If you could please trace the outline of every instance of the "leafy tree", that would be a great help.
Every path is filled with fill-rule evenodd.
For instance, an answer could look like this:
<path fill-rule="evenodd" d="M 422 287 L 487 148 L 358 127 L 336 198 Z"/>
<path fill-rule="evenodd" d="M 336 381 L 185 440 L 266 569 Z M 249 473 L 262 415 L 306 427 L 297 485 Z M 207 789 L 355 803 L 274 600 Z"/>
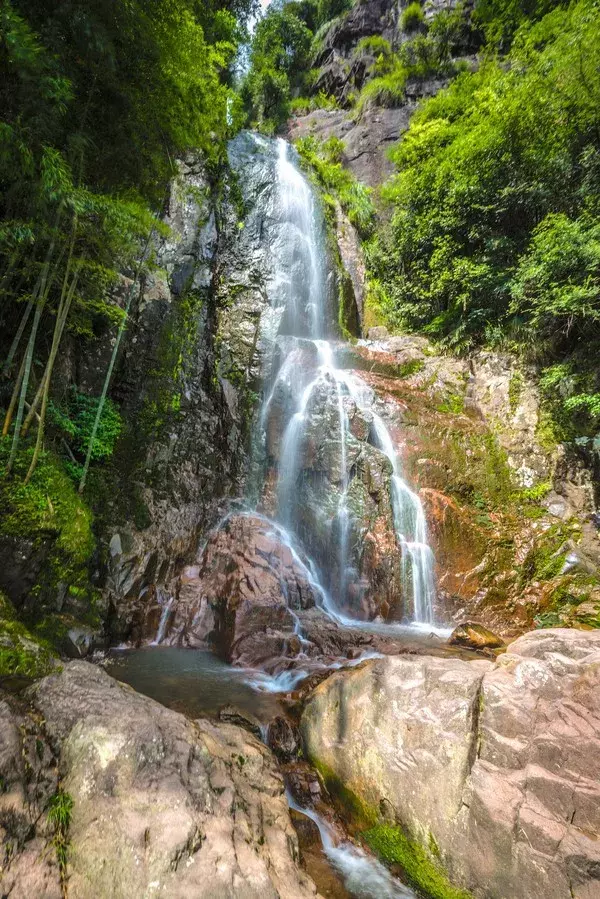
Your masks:
<path fill-rule="evenodd" d="M 272 4 L 264 17 L 257 25 L 251 48 L 249 71 L 240 90 L 252 124 L 267 133 L 274 133 L 288 118 L 293 89 L 298 93 L 302 92 L 304 75 L 307 69 L 312 37 L 312 33 L 301 16 L 303 6 L 295 2 Z"/>
<path fill-rule="evenodd" d="M 483 341 L 511 342 L 547 365 L 567 354 L 577 370 L 583 370 L 598 347 L 598 214 L 600 207 L 598 152 L 600 148 L 600 8 L 594 0 L 581 0 L 567 9 L 557 7 L 536 23 L 526 22 L 517 30 L 507 62 L 487 61 L 477 73 L 461 73 L 450 86 L 423 105 L 392 155 L 399 171 L 383 192 L 391 208 L 391 223 L 370 250 L 371 267 L 383 288 L 390 317 L 398 324 L 423 329 L 461 350 Z"/>
<path fill-rule="evenodd" d="M 484 30 L 488 43 L 492 46 L 508 46 L 511 39 L 519 26 L 539 20 L 558 5 L 568 5 L 564 0 L 477 0 L 475 7 L 475 20 Z"/>
<path fill-rule="evenodd" d="M 7 470 L 14 466 L 20 440 L 35 430 L 36 441 L 27 478 L 31 477 L 43 447 L 46 414 L 50 404 L 52 373 L 65 333 L 77 340 L 91 340 L 108 323 L 123 323 L 124 312 L 111 297 L 120 272 L 139 272 L 141 248 L 153 229 L 160 228 L 151 210 L 160 211 L 176 155 L 194 147 L 215 167 L 225 158 L 225 143 L 230 130 L 231 81 L 235 51 L 256 0 L 75 0 L 5 0 L 0 9 L 0 314 L 3 334 L 14 334 L 3 361 L 6 404 L 3 433 L 13 432 Z"/>

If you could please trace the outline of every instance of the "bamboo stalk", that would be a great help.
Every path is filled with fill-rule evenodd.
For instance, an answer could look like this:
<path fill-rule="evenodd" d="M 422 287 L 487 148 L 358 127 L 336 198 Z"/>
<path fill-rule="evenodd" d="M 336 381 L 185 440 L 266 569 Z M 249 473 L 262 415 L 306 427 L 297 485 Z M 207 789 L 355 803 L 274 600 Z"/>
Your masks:
<path fill-rule="evenodd" d="M 19 392 L 25 368 L 26 355 L 24 354 L 21 364 L 20 369 L 15 382 L 11 399 L 5 418 L 2 432 L 2 436 L 6 436 L 9 430 L 17 403 Z"/>
<path fill-rule="evenodd" d="M 153 227 L 149 233 L 129 290 L 125 306 L 124 315 L 121 321 L 106 375 L 89 441 L 83 470 L 78 490 L 79 494 L 83 492 L 88 472 L 95 440 L 102 414 L 107 394 L 123 334 L 126 326 L 135 288 L 138 282 L 154 231 Z"/>
<path fill-rule="evenodd" d="M 74 273 L 64 304 L 61 314 L 57 316 L 57 320 L 53 336 L 53 340 L 46 369 L 42 401 L 38 421 L 38 427 L 34 452 L 25 480 L 25 485 L 29 482 L 38 462 L 42 447 L 45 427 L 45 421 L 52 373 L 65 323 L 68 316 L 69 310 L 76 288 L 82 263 L 80 262 Z M 29 416 L 35 411 L 30 409 Z"/>
<path fill-rule="evenodd" d="M 45 370 L 24 423 L 21 436 L 25 437 L 32 422 L 44 392 L 46 383 L 50 377 L 54 363 L 52 356 L 55 340 L 57 333 L 59 343 L 61 338 L 71 300 L 80 272 L 82 261 L 79 262 L 72 288 L 67 288 L 72 262 L 77 229 L 78 215 L 74 213 L 73 218 L 70 245 L 65 272 L 63 280 L 60 299 L 56 315 L 56 322 L 53 337 L 52 346 Z M 68 296 L 68 302 L 66 312 L 63 318 L 63 311 Z"/>

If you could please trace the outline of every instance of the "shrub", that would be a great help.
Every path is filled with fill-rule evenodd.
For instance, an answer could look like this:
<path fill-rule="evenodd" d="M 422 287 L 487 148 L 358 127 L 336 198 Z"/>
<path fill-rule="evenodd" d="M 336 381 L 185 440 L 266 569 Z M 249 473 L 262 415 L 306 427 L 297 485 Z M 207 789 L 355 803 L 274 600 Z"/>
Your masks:
<path fill-rule="evenodd" d="M 408 32 L 415 31 L 424 24 L 424 13 L 420 3 L 418 2 L 412 2 L 403 10 L 401 21 L 401 25 L 404 31 Z"/>
<path fill-rule="evenodd" d="M 334 136 L 323 142 L 319 142 L 313 135 L 297 140 L 296 147 L 301 158 L 315 175 L 321 187 L 335 196 L 353 224 L 364 237 L 370 234 L 374 224 L 374 209 L 370 189 L 356 180 L 350 172 L 344 168 L 341 161 L 345 143 Z"/>
<path fill-rule="evenodd" d="M 359 117 L 365 109 L 371 106 L 394 107 L 402 105 L 405 99 L 405 86 L 409 76 L 409 70 L 397 60 L 391 71 L 387 74 L 374 78 L 366 83 L 362 89 L 356 104 L 356 113 Z"/>
<path fill-rule="evenodd" d="M 292 100 L 289 108 L 291 114 L 301 115 L 305 115 L 317 109 L 325 109 L 332 110 L 340 108 L 336 98 L 327 94 L 323 91 L 319 91 L 315 96 L 309 97 L 299 97 Z"/>
<path fill-rule="evenodd" d="M 464 72 L 418 110 L 400 144 L 391 152 L 398 173 L 381 191 L 390 208 L 389 224 L 379 235 L 369 256 L 373 277 L 380 281 L 392 306 L 392 325 L 423 330 L 461 352 L 490 338 L 521 350 L 545 368 L 567 362 L 576 381 L 575 393 L 558 398 L 560 407 L 579 427 L 589 431 L 597 421 L 600 380 L 592 362 L 600 349 L 600 232 L 599 227 L 600 71 L 600 10 L 594 0 L 580 0 L 567 10 L 558 7 L 536 24 L 528 24 L 517 31 L 509 59 L 501 64 L 490 59 L 475 73 Z"/>

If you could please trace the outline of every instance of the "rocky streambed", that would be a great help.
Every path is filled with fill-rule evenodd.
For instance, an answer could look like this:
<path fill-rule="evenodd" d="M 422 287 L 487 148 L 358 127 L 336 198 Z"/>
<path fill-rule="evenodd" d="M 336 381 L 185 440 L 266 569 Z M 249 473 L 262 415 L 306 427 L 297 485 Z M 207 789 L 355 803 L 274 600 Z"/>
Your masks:
<path fill-rule="evenodd" d="M 201 319 L 192 309 L 187 334 L 194 359 L 178 425 L 146 452 L 145 515 L 105 519 L 107 554 L 97 574 L 103 605 L 103 632 L 69 625 L 67 651 L 86 656 L 95 644 L 128 643 L 102 667 L 83 661 L 66 662 L 32 685 L 15 684 L 0 696 L 0 895 L 4 897 L 146 897 L 386 899 L 416 895 L 425 899 L 594 899 L 600 895 L 600 638 L 599 547 L 593 473 L 598 448 L 585 443 L 548 447 L 535 377 L 508 355 L 480 352 L 467 361 L 442 355 L 425 339 L 371 328 L 366 339 L 341 340 L 348 329 L 360 334 L 364 272 L 358 240 L 339 240 L 289 146 L 243 133 L 231 143 L 229 180 L 218 210 L 198 199 L 201 171 L 186 162 L 167 214 L 176 234 L 157 249 L 164 266 L 145 286 L 142 320 L 149 339 L 156 308 L 174 303 L 188 281 L 203 299 Z M 40 647 L 11 626 L 9 637 L 34 655 Z M 29 556 L 11 550 L 22 583 Z M 348 272 L 352 272 L 352 296 L 338 309 Z M 70 622 L 62 588 L 56 609 Z M 143 381 L 146 356 L 141 352 L 135 368 Z"/>
<path fill-rule="evenodd" d="M 319 895 L 310 871 L 330 897 L 428 896 L 594 898 L 600 889 L 600 769 L 600 636 L 593 632 L 558 629 L 532 633 L 514 642 L 496 661 L 399 653 L 331 673 L 314 688 L 245 706 L 242 681 L 228 676 L 220 709 L 214 686 L 215 670 L 190 682 L 187 716 L 133 690 L 90 662 L 71 662 L 19 695 L 2 695 L 0 826 L 3 838 L 2 895 L 14 897 L 118 897 L 123 896 L 298 897 Z M 156 661 L 154 680 L 137 681 L 142 690 L 165 697 L 173 666 L 162 684 L 161 663 Z M 68 797 L 69 809 L 63 830 L 50 811 L 60 800 Z M 344 857 L 326 865 L 320 845 L 323 838 Z M 378 869 L 374 851 L 409 887 Z M 109 670 L 128 678 L 127 665 L 118 661 Z M 365 860 L 374 882 L 355 874 Z M 140 651 L 157 655 L 174 651 L 157 648 Z M 211 716 L 196 717 L 204 702 Z M 180 695 L 170 703 L 185 705 Z"/>

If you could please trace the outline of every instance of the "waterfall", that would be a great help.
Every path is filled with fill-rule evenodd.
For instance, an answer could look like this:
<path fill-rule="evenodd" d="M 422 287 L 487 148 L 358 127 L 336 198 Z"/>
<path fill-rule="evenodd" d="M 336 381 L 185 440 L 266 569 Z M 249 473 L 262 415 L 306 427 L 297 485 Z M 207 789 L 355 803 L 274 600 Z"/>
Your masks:
<path fill-rule="evenodd" d="M 259 428 L 266 429 L 278 390 L 285 386 L 295 404 L 282 436 L 276 487 L 278 524 L 302 542 L 299 527 L 301 512 L 298 482 L 306 442 L 317 413 L 326 421 L 327 402 L 331 404 L 339 435 L 339 476 L 337 486 L 339 497 L 332 526 L 337 534 L 337 565 L 340 572 L 335 594 L 343 600 L 348 586 L 351 513 L 348 507 L 349 474 L 348 467 L 348 421 L 344 403 L 346 396 L 372 417 L 373 442 L 386 457 L 391 465 L 390 500 L 398 550 L 401 557 L 401 578 L 404 597 L 412 602 L 414 623 L 433 624 L 433 603 L 435 598 L 434 559 L 427 537 L 426 521 L 421 501 L 402 476 L 399 458 L 384 419 L 373 410 L 374 392 L 356 375 L 336 368 L 334 347 L 326 336 L 336 331 L 328 309 L 327 273 L 324 220 L 310 185 L 291 157 L 290 146 L 278 138 L 277 148 L 275 200 L 280 238 L 279 251 L 273 265 L 272 293 L 284 309 L 279 329 L 281 360 L 270 390 L 266 391 L 259 419 Z M 324 607 L 334 614 L 338 611 L 330 598 Z M 338 618 L 348 624 L 348 619 L 339 613 Z"/>

